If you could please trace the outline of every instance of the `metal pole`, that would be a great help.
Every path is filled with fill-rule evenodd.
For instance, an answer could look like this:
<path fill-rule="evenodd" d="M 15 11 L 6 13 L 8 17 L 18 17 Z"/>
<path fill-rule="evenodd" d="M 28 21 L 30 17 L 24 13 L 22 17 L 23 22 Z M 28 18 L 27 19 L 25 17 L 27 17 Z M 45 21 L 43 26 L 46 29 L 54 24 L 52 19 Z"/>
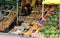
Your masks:
<path fill-rule="evenodd" d="M 42 4 L 42 19 L 44 16 L 44 4 Z M 41 1 L 43 2 L 45 0 Z"/>
<path fill-rule="evenodd" d="M 17 26 L 18 24 L 18 0 L 17 1 L 17 14 L 16 12 L 17 16 Z"/>
<path fill-rule="evenodd" d="M 59 6 L 59 31 L 60 29 L 60 4 Z M 58 36 L 59 38 L 59 35 Z"/>

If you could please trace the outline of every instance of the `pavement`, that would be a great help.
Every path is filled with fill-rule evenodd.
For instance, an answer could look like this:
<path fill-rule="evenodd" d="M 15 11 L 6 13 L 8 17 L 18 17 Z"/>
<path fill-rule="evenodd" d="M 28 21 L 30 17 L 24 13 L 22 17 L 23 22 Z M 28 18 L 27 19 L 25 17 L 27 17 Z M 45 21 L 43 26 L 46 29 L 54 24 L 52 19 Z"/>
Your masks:
<path fill-rule="evenodd" d="M 0 33 L 0 38 L 32 38 L 30 37 L 26 37 L 18 35 L 10 34 L 4 33 Z"/>

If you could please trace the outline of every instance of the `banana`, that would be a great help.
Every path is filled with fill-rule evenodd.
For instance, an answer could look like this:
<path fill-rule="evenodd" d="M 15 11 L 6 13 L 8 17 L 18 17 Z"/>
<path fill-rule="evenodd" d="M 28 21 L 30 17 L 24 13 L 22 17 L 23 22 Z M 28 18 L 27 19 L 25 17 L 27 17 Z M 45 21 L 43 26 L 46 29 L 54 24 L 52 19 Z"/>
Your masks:
<path fill-rule="evenodd" d="M 34 7 L 36 2 L 36 0 L 32 0 L 31 6 Z"/>

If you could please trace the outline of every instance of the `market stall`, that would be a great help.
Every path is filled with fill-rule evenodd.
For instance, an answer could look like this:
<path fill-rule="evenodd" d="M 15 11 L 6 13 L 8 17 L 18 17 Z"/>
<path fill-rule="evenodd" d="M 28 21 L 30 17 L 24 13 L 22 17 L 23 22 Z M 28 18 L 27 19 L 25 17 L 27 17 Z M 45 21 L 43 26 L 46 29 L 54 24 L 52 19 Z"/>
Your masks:
<path fill-rule="evenodd" d="M 10 13 L 7 15 L 7 17 L 4 16 L 6 18 L 5 20 L 4 19 L 2 24 L 0 24 L 0 30 L 4 32 L 4 30 L 7 28 L 8 29 L 7 27 L 10 27 L 11 29 L 9 31 L 7 30 L 8 31 L 8 34 L 13 34 L 13 35 L 17 35 L 20 36 L 21 38 L 24 37 L 24 38 L 26 37 L 26 38 L 59 38 L 60 37 L 60 30 L 59 30 L 59 27 L 60 27 L 59 23 L 60 24 L 60 22 L 59 22 L 59 15 L 60 15 L 60 6 L 59 5 L 60 3 L 59 4 L 60 0 L 25 0 L 23 1 L 23 0 L 20 0 L 18 1 L 18 0 L 16 0 L 16 4 L 14 4 L 15 2 L 10 4 L 10 2 L 13 2 L 11 1 L 9 2 L 9 4 L 7 5 L 7 9 L 1 12 L 4 12 L 4 14 L 3 15 L 5 15 L 5 13 L 8 13 L 6 11 L 8 11 Z M 1 9 L 4 9 L 2 7 L 4 7 L 4 5 L 1 6 Z M 12 23 L 14 23 L 12 26 L 12 27 L 10 26 Z M 16 19 L 16 21 L 14 19 Z M 16 22 L 16 24 L 14 22 Z M 19 2 L 21 2 L 19 3 Z M 12 6 L 10 7 L 10 6 Z M 6 20 L 6 19 L 8 19 Z M 23 36 L 21 37 L 21 36 Z M 5 1 L 6 2 L 6 1 Z M 14 5 L 13 4 L 14 4 Z M 12 36 L 13 37 L 13 36 Z"/>

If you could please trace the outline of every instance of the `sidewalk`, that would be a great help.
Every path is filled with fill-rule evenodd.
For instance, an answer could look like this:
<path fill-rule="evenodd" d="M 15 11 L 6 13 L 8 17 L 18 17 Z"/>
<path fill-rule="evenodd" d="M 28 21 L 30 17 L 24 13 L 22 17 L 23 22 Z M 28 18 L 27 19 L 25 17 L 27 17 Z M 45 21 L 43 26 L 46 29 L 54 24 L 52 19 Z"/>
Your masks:
<path fill-rule="evenodd" d="M 26 38 L 18 35 L 13 35 L 5 33 L 0 33 L 0 38 Z"/>

